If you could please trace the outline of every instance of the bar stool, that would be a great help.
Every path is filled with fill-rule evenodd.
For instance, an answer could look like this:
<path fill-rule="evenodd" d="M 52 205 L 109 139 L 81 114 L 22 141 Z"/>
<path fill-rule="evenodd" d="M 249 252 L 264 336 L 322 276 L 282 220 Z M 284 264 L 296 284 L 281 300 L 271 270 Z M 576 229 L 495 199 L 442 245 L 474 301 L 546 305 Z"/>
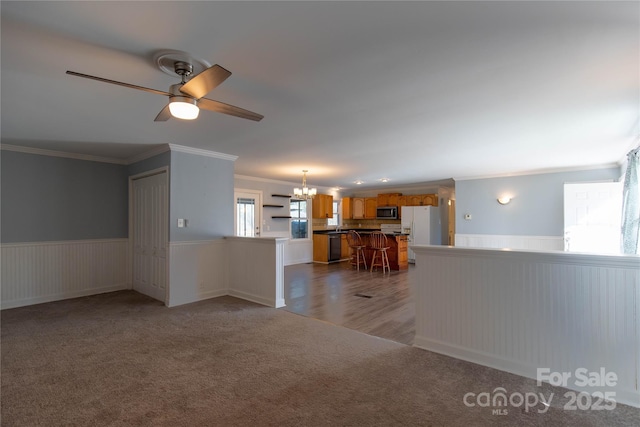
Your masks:
<path fill-rule="evenodd" d="M 353 230 L 350 230 L 347 235 L 347 241 L 349 246 L 351 250 L 351 265 L 356 267 L 359 272 L 360 264 L 364 264 L 364 268 L 367 269 L 367 265 L 364 251 L 365 247 L 362 241 L 362 239 L 359 233 Z"/>
<path fill-rule="evenodd" d="M 382 266 L 383 270 L 383 275 L 385 272 L 385 267 L 390 273 L 390 268 L 388 256 L 386 251 L 390 248 L 387 244 L 387 238 L 385 234 L 379 231 L 375 231 L 370 234 L 369 247 L 373 250 L 373 254 L 371 262 L 371 271 L 373 271 L 373 268 L 377 266 Z M 376 264 L 376 259 L 380 254 L 380 262 Z"/>

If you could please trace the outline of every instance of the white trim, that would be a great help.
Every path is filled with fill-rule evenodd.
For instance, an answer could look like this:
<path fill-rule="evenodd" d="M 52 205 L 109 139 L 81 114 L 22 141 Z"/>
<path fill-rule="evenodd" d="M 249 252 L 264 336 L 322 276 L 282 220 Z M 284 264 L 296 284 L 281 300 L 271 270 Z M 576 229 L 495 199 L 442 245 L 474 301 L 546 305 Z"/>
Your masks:
<path fill-rule="evenodd" d="M 7 144 L 0 144 L 0 149 L 3 150 L 37 155 L 41 155 L 53 157 L 68 158 L 87 161 L 91 161 L 124 165 L 127 165 L 126 160 L 117 158 L 106 157 L 83 154 L 65 152 L 24 146 L 19 146 Z"/>
<path fill-rule="evenodd" d="M 627 268 L 633 270 L 640 270 L 640 255 L 614 254 L 597 254 L 557 251 L 522 249 L 518 250 L 505 248 L 480 248 L 427 245 L 414 245 L 410 247 L 415 253 L 426 253 L 446 257 L 465 257 L 483 259 L 488 258 L 498 260 L 555 264 L 601 267 L 612 266 L 616 268 Z"/>
<path fill-rule="evenodd" d="M 506 173 L 485 175 L 473 176 L 454 177 L 453 181 L 460 181 L 484 179 L 499 178 L 520 176 L 533 175 L 558 173 L 567 172 L 574 172 L 599 169 L 618 168 L 620 167 L 620 163 L 616 162 L 614 163 L 595 165 L 589 165 L 569 167 L 564 167 L 544 169 Z"/>
<path fill-rule="evenodd" d="M 174 246 L 197 245 L 204 245 L 215 244 L 224 243 L 224 237 L 220 237 L 222 238 L 205 240 L 189 241 L 173 241 L 169 242 L 169 246 Z"/>
<path fill-rule="evenodd" d="M 522 235 L 501 235 L 479 234 L 465 234 L 457 233 L 454 235 L 455 247 L 461 247 L 484 248 L 494 248 L 498 249 L 505 248 L 519 250 L 531 250 L 560 251 L 564 251 L 564 240 L 563 236 L 544 236 Z"/>
<path fill-rule="evenodd" d="M 91 161 L 124 165 L 129 165 L 150 158 L 168 151 L 174 151 L 234 161 L 237 160 L 238 156 L 202 149 L 183 146 L 175 144 L 165 144 L 129 157 L 125 159 L 67 152 L 24 146 L 20 146 L 1 143 L 0 149 L 3 150 L 55 157 L 68 158 L 80 160 Z"/>
<path fill-rule="evenodd" d="M 231 289 L 228 291 L 228 295 L 234 297 L 242 299 L 263 305 L 270 307 L 279 308 L 285 305 L 277 306 L 277 300 L 269 298 L 265 298 L 260 296 L 245 292 Z"/>
<path fill-rule="evenodd" d="M 238 159 L 238 156 L 222 153 L 212 151 L 203 149 L 189 147 L 173 144 L 168 144 L 171 151 L 181 152 L 203 156 L 208 157 L 212 157 L 221 159 L 234 161 Z"/>
<path fill-rule="evenodd" d="M 130 175 L 129 178 L 132 181 L 145 178 L 163 173 L 168 173 L 169 171 L 169 167 L 167 166 L 163 166 L 158 168 L 147 171 L 142 172 L 134 175 Z"/>
<path fill-rule="evenodd" d="M 14 300 L 6 302 L 2 301 L 1 309 L 3 310 L 51 302 L 88 296 L 118 291 L 131 289 L 129 285 L 125 283 L 96 289 L 88 289 L 71 292 L 65 292 L 52 295 Z"/>

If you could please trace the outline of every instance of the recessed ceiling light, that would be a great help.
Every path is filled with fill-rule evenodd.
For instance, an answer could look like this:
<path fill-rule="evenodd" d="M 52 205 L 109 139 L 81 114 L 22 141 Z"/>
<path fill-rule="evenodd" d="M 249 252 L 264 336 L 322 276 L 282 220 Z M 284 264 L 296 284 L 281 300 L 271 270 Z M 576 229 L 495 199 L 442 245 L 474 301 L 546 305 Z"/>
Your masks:
<path fill-rule="evenodd" d="M 383 178 L 382 177 L 381 182 L 385 183 L 389 181 L 389 179 L 387 178 Z"/>
<path fill-rule="evenodd" d="M 361 185 L 363 182 L 359 180 L 358 180 L 356 181 L 355 182 L 356 185 Z"/>

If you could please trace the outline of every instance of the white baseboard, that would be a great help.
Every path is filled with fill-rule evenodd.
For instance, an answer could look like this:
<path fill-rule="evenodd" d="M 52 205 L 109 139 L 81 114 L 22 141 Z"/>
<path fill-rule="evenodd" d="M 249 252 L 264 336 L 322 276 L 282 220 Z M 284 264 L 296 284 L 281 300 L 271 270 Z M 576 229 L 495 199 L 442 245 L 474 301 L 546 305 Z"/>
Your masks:
<path fill-rule="evenodd" d="M 167 307 L 174 307 L 182 305 L 187 304 L 193 303 L 205 300 L 219 297 L 229 295 L 229 292 L 225 289 L 215 290 L 207 291 L 197 295 L 196 297 L 179 300 L 170 301 Z"/>
<path fill-rule="evenodd" d="M 51 302 L 74 298 L 82 297 L 104 293 L 112 292 L 131 289 L 131 284 L 121 284 L 117 285 L 95 289 L 88 289 L 72 292 L 36 297 L 10 301 L 2 301 L 1 310 Z"/>
<path fill-rule="evenodd" d="M 237 290 L 229 290 L 228 295 L 260 304 L 266 306 L 280 308 L 276 306 L 276 301 L 256 295 L 241 291 Z"/>

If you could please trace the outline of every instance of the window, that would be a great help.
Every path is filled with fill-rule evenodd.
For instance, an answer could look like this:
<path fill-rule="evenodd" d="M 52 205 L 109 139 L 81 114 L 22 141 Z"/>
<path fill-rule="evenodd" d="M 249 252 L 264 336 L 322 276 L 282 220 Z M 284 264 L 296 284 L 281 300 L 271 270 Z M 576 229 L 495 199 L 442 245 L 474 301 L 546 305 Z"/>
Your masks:
<path fill-rule="evenodd" d="M 255 223 L 255 200 L 251 198 L 238 197 L 236 207 L 236 236 L 254 237 Z"/>
<path fill-rule="evenodd" d="M 301 239 L 308 238 L 308 230 L 307 207 L 307 202 L 304 200 L 291 200 L 290 203 L 291 227 L 291 239 Z"/>
<path fill-rule="evenodd" d="M 336 226 L 339 225 L 339 212 L 338 210 L 339 202 L 335 201 L 333 203 L 333 218 L 329 218 L 327 224 Z"/>

